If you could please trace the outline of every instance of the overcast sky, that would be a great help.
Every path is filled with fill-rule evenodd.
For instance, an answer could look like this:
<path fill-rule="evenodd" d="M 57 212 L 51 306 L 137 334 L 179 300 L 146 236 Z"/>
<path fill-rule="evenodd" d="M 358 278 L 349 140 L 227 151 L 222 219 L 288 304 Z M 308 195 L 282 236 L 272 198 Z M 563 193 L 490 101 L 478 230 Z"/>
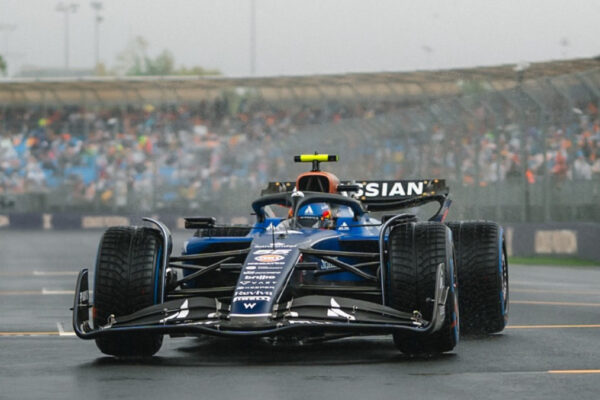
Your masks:
<path fill-rule="evenodd" d="M 276 75 L 378 71 L 398 71 L 514 63 L 600 55 L 600 0 L 387 0 L 367 1 L 345 0 L 256 0 L 256 75 Z M 134 36 L 143 36 L 150 45 L 150 53 L 154 55 L 165 49 L 171 50 L 178 65 L 217 68 L 230 77 L 250 75 L 250 0 L 103 0 L 103 20 L 100 30 L 100 58 L 109 68 L 115 64 L 115 57 Z M 0 25 L 5 28 L 0 34 L 0 54 L 7 53 L 11 74 L 22 66 L 59 67 L 64 66 L 64 16 L 55 10 L 58 0 L 0 0 Z M 80 5 L 78 11 L 70 16 L 70 63 L 73 68 L 92 68 L 94 61 L 94 15 L 89 1 L 66 0 Z M 6 24 L 17 27 L 9 33 Z"/>

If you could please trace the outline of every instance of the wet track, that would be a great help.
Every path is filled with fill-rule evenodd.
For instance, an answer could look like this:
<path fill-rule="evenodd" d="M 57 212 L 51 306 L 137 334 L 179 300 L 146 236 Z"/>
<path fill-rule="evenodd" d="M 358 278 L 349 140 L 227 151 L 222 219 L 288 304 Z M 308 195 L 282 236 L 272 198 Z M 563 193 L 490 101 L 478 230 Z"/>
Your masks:
<path fill-rule="evenodd" d="M 77 271 L 82 267 L 92 267 L 100 232 L 30 232 L 1 231 L 0 236 L 0 399 L 140 398 L 281 399 L 420 398 L 493 399 L 519 398 L 560 399 L 597 399 L 600 383 L 600 268 L 575 268 L 510 266 L 511 295 L 510 326 L 503 334 L 482 338 L 463 338 L 454 353 L 435 358 L 407 358 L 398 353 L 388 337 L 348 339 L 311 346 L 273 347 L 261 343 L 189 338 L 167 339 L 158 355 L 149 361 L 120 361 L 102 355 L 91 341 L 82 341 L 72 335 L 69 310 Z M 181 244 L 186 235 L 176 235 L 176 244 Z"/>

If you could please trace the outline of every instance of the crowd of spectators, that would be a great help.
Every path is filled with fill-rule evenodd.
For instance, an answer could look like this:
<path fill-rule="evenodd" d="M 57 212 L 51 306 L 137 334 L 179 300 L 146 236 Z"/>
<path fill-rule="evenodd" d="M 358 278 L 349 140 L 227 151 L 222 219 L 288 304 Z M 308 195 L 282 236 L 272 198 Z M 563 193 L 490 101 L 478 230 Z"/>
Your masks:
<path fill-rule="evenodd" d="M 392 174 L 397 178 L 406 177 L 443 177 L 454 182 L 460 182 L 464 185 L 475 185 L 484 186 L 500 181 L 523 178 L 532 185 L 547 178 L 554 185 L 566 180 L 587 181 L 594 179 L 600 183 L 600 116 L 595 104 L 587 103 L 571 110 L 571 117 L 563 121 L 549 121 L 543 124 L 537 123 L 538 117 L 523 121 L 515 112 L 506 113 L 504 124 L 497 124 L 493 115 L 483 107 L 477 108 L 468 115 L 461 115 L 457 122 L 445 124 L 434 123 L 424 129 L 412 126 L 403 136 L 392 130 L 377 147 L 371 160 L 366 163 L 371 168 L 378 168 Z"/>
<path fill-rule="evenodd" d="M 232 112 L 226 99 L 194 105 L 154 106 L 86 110 L 80 107 L 43 108 L 8 108 L 0 112 L 0 194 L 54 193 L 69 205 L 95 205 L 110 204 L 118 209 L 134 203 L 143 210 L 178 201 L 197 204 L 219 192 L 223 186 L 242 186 L 257 193 L 271 176 L 277 176 L 289 161 L 280 144 L 305 126 L 331 123 L 350 118 L 367 118 L 390 110 L 390 103 L 381 102 L 375 107 L 367 109 L 361 106 L 347 106 L 331 103 L 320 107 L 296 106 L 275 108 L 267 105 L 238 105 L 236 111 Z"/>
<path fill-rule="evenodd" d="M 386 128 L 357 133 L 356 129 L 337 129 L 339 151 L 343 154 L 355 151 L 353 163 L 365 178 L 376 177 L 389 179 L 436 176 L 470 185 L 486 185 L 512 178 L 524 178 L 532 184 L 549 175 L 554 181 L 600 179 L 600 126 L 598 110 L 591 102 L 574 109 L 570 119 L 540 126 L 507 112 L 504 124 L 499 125 L 484 107 L 459 116 L 453 123 L 421 123 L 416 111 L 388 101 L 351 105 L 333 102 L 312 106 L 298 104 L 288 106 L 238 102 L 234 107 L 225 99 L 212 102 L 184 105 L 85 109 L 81 107 L 37 108 L 7 108 L 0 112 L 0 194 L 49 193 L 65 204 L 86 207 L 108 206 L 116 210 L 134 207 L 143 211 L 180 204 L 189 209 L 200 208 L 208 200 L 228 201 L 219 194 L 230 188 L 232 192 L 243 190 L 256 196 L 269 179 L 291 179 L 289 166 L 293 152 L 319 150 L 315 148 L 294 149 L 292 139 L 310 130 L 333 131 L 332 127 L 372 121 L 380 126 L 387 118 Z"/>

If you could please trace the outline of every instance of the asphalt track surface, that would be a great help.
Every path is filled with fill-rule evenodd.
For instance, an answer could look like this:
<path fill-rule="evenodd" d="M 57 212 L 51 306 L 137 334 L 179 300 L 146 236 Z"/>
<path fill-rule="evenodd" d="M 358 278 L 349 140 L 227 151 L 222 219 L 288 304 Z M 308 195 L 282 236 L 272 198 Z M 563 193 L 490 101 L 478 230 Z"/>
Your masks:
<path fill-rule="evenodd" d="M 92 267 L 101 232 L 72 232 L 0 231 L 0 399 L 156 399 L 392 399 L 596 399 L 600 398 L 600 267 L 575 268 L 510 266 L 511 299 L 509 327 L 502 334 L 479 338 L 463 338 L 453 353 L 431 358 L 408 358 L 396 351 L 389 337 L 347 339 L 315 345 L 274 347 L 264 343 L 192 338 L 166 339 L 157 357 L 147 360 L 125 361 L 103 356 L 92 341 L 83 341 L 72 335 L 70 309 L 77 271 L 82 267 Z M 186 235 L 178 233 L 175 242 L 180 245 Z"/>

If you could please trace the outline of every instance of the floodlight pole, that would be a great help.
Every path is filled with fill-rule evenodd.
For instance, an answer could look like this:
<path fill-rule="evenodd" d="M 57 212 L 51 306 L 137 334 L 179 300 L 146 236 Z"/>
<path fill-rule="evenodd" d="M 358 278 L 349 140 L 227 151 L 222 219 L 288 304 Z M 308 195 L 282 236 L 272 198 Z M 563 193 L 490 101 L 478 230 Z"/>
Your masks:
<path fill-rule="evenodd" d="M 256 72 L 256 0 L 251 0 L 251 4 L 250 27 L 250 70 L 251 76 L 254 76 Z"/>
<path fill-rule="evenodd" d="M 94 17 L 95 25 L 95 35 L 94 39 L 95 51 L 95 57 L 94 70 L 97 71 L 100 60 L 99 61 L 100 55 L 100 51 L 99 47 L 100 43 L 100 39 L 99 34 L 100 24 L 103 20 L 103 17 L 99 14 L 103 7 L 102 1 L 91 1 L 91 6 L 95 11 L 95 19 Z"/>
<path fill-rule="evenodd" d="M 62 2 L 59 2 L 56 7 L 56 11 L 64 13 L 65 29 L 65 70 L 69 70 L 69 14 L 76 12 L 78 8 L 78 4 L 72 3 L 66 4 Z"/>

